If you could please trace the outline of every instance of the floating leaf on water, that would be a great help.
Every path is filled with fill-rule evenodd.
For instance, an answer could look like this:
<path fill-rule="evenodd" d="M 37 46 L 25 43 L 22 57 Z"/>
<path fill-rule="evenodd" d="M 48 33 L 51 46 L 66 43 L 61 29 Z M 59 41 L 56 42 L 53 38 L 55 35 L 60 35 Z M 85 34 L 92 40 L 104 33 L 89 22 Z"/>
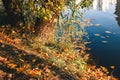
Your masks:
<path fill-rule="evenodd" d="M 96 36 L 100 36 L 100 34 L 93 34 Z"/>
<path fill-rule="evenodd" d="M 84 22 L 86 23 L 90 23 L 90 19 L 85 19 Z"/>
<path fill-rule="evenodd" d="M 90 24 L 90 26 L 93 26 L 93 24 Z"/>
<path fill-rule="evenodd" d="M 99 24 L 95 24 L 96 27 L 97 25 L 97 27 L 101 25 Z"/>
<path fill-rule="evenodd" d="M 84 42 L 84 44 L 90 44 L 92 42 Z"/>
<path fill-rule="evenodd" d="M 105 31 L 105 33 L 110 34 L 112 32 L 108 31 Z"/>
<path fill-rule="evenodd" d="M 115 66 L 110 66 L 111 69 L 115 69 Z"/>
<path fill-rule="evenodd" d="M 102 43 L 107 43 L 109 41 L 102 41 Z"/>

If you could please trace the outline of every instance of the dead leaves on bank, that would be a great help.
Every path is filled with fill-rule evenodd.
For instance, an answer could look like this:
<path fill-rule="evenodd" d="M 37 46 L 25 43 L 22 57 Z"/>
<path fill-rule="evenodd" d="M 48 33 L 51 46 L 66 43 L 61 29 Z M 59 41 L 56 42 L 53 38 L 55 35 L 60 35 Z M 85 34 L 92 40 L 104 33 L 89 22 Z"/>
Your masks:
<path fill-rule="evenodd" d="M 87 66 L 84 61 L 88 61 L 90 55 L 85 53 L 86 48 L 84 44 L 77 46 L 80 50 L 75 53 L 68 51 L 70 50 L 64 47 L 63 49 L 60 49 L 61 46 L 60 47 L 55 45 L 50 46 L 50 43 L 47 47 L 46 51 L 45 51 L 41 49 L 37 49 L 32 51 L 27 49 L 27 46 L 23 45 L 22 46 L 22 47 L 13 48 L 14 54 L 12 52 L 8 53 L 5 51 L 0 50 L 0 65 L 4 67 L 11 68 L 15 70 L 17 74 L 22 73 L 23 73 L 31 77 L 31 80 L 33 79 L 33 80 L 37 78 L 37 79 L 42 80 L 60 80 L 60 73 L 58 68 L 59 68 L 60 66 L 63 71 L 66 71 L 71 73 L 76 77 L 81 79 L 79 80 L 118 80 L 110 76 L 107 75 L 108 73 L 107 69 L 103 67 L 97 68 L 95 67 L 97 66 Z M 2 44 L 0 47 L 6 49 L 6 44 L 11 46 L 11 47 L 21 46 L 23 40 L 17 37 L 16 37 L 13 39 L 9 36 L 5 34 L 1 33 L 0 34 L 0 41 Z M 28 56 L 35 52 L 36 50 L 38 54 L 39 55 L 35 55 L 40 57 L 34 57 Z M 48 63 L 43 61 L 38 59 L 38 58 L 42 57 L 44 59 L 51 63 Z M 51 67 L 55 67 L 53 66 L 57 66 L 57 68 L 51 69 Z M 12 33 L 14 34 L 17 33 L 13 31 Z M 112 69 L 115 67 L 111 66 Z M 11 77 L 13 77 L 13 72 Z M 97 33 L 96 36 L 99 36 Z M 59 52 L 59 48 L 60 50 L 61 52 Z M 25 54 L 23 53 L 27 53 L 28 54 Z M 64 67 L 61 67 L 62 65 Z M 66 75 L 65 73 L 64 77 Z M 28 59 L 25 59 L 26 58 Z M 58 72 L 55 72 L 56 71 Z"/>
<path fill-rule="evenodd" d="M 81 79 L 82 80 L 117 80 L 119 79 L 112 77 L 114 76 L 109 76 L 108 73 L 109 73 L 107 69 L 106 68 L 101 66 L 102 67 L 98 68 L 95 66 L 89 66 L 85 74 Z"/>
<path fill-rule="evenodd" d="M 21 45 L 22 42 L 21 39 L 17 38 L 13 39 L 8 36 L 5 34 L 0 32 L 0 42 L 9 44 L 14 45 L 14 44 L 17 45 Z"/>

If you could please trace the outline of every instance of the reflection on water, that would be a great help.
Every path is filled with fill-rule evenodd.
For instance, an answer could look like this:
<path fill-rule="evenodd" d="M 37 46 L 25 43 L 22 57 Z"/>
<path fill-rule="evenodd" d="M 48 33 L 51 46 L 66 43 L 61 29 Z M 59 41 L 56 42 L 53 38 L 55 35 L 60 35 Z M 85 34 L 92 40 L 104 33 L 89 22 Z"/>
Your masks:
<path fill-rule="evenodd" d="M 93 3 L 88 11 L 84 14 L 84 18 L 86 18 L 95 19 L 90 22 L 93 24 L 100 24 L 100 26 L 99 27 L 93 26 L 95 25 L 88 27 L 88 29 L 89 41 L 92 43 L 87 46 L 91 48 L 91 53 L 93 57 L 93 58 L 99 66 L 100 65 L 105 66 L 109 68 L 110 70 L 109 66 L 113 66 L 112 65 L 116 66 L 115 70 L 113 70 L 113 74 L 118 77 L 120 77 L 120 26 L 119 28 L 120 22 L 120 0 L 94 0 Z"/>
<path fill-rule="evenodd" d="M 119 27 L 120 25 L 120 0 L 117 0 L 116 12 L 114 13 L 117 15 L 116 20 L 118 21 Z"/>
<path fill-rule="evenodd" d="M 94 0 L 93 3 L 93 9 L 96 10 L 108 11 L 111 7 L 111 5 L 112 5 L 116 4 L 116 0 Z"/>
<path fill-rule="evenodd" d="M 2 1 L 0 0 L 0 13 L 1 11 L 2 10 L 4 9 Z"/>

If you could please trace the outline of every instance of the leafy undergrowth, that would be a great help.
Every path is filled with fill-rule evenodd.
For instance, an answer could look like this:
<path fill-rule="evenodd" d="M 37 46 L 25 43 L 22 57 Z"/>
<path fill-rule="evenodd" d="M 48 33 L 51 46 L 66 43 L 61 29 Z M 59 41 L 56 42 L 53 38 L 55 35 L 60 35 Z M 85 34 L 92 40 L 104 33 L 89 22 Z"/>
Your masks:
<path fill-rule="evenodd" d="M 23 32 L 24 33 L 20 33 L 23 31 L 14 30 L 16 29 L 11 29 L 7 27 L 8 28 L 1 28 L 0 37 L 0 80 L 118 80 L 109 74 L 108 70 L 106 68 L 102 67 L 97 68 L 95 65 L 89 64 L 88 64 L 91 60 L 89 54 L 86 54 L 85 49 L 86 51 L 85 43 L 79 45 L 76 49 L 74 47 L 76 46 L 69 44 L 66 45 L 64 42 L 59 44 L 51 40 L 43 44 L 38 41 L 40 40 L 36 40 L 39 42 L 34 42 L 34 40 L 39 39 L 41 38 L 32 38 L 34 39 L 33 42 L 31 41 L 30 40 L 31 37 Z M 8 32 L 7 34 L 8 30 L 10 30 L 9 33 Z"/>

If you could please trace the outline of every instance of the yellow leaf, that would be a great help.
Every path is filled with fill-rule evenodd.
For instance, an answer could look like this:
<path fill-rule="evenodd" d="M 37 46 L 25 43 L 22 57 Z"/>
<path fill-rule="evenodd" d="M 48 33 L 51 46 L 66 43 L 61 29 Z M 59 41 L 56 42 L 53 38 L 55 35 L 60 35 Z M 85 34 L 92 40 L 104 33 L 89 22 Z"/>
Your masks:
<path fill-rule="evenodd" d="M 18 59 L 22 62 L 24 62 L 24 60 L 20 59 Z"/>
<path fill-rule="evenodd" d="M 57 19 L 54 19 L 54 22 L 57 22 Z"/>
<path fill-rule="evenodd" d="M 45 8 L 42 8 L 42 11 L 44 15 L 45 13 Z"/>
<path fill-rule="evenodd" d="M 48 19 L 45 15 L 44 19 L 47 20 Z"/>
<path fill-rule="evenodd" d="M 13 29 L 12 32 L 14 35 L 16 33 Z"/>
<path fill-rule="evenodd" d="M 2 42 L 1 38 L 0 41 L 1 42 Z"/>
<path fill-rule="evenodd" d="M 114 69 L 116 67 L 114 66 L 110 66 L 111 69 Z"/>
<path fill-rule="evenodd" d="M 14 68 L 18 65 L 11 63 L 7 65 L 11 67 Z"/>

